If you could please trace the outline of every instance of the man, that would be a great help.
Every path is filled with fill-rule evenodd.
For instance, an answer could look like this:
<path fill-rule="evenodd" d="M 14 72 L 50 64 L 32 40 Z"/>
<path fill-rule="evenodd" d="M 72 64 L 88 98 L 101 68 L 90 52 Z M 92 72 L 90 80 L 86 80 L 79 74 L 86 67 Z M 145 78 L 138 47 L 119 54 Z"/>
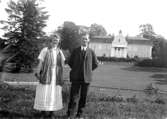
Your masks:
<path fill-rule="evenodd" d="M 89 35 L 87 32 L 83 32 L 81 38 L 81 46 L 73 50 L 68 63 L 71 69 L 70 74 L 71 90 L 70 95 L 70 99 L 67 113 L 68 117 L 74 117 L 75 115 L 75 110 L 77 106 L 78 108 L 76 116 L 77 117 L 81 117 L 83 112 L 83 108 L 85 107 L 88 88 L 92 80 L 92 71 L 96 69 L 98 65 L 97 57 L 96 56 L 92 49 L 91 50 L 88 46 L 90 40 L 89 39 Z M 79 98 L 79 103 L 78 101 Z M 78 103 L 78 107 L 77 105 Z"/>

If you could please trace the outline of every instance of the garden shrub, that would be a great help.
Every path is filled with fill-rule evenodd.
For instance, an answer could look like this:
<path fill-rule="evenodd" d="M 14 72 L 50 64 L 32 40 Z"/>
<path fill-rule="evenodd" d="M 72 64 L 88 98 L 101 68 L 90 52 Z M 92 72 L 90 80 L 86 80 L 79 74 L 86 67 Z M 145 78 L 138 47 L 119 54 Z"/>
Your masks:
<path fill-rule="evenodd" d="M 149 67 L 153 66 L 153 61 L 150 59 L 145 59 L 136 63 L 136 66 L 149 66 Z"/>
<path fill-rule="evenodd" d="M 110 57 L 100 56 L 102 57 L 97 57 L 99 61 L 104 62 L 135 62 L 136 59 L 134 58 L 122 58 Z"/>
<path fill-rule="evenodd" d="M 166 104 L 166 99 L 162 97 L 157 97 L 154 102 L 160 104 Z"/>
<path fill-rule="evenodd" d="M 166 66 L 162 64 L 164 63 L 159 59 L 143 59 L 143 60 L 136 62 L 135 66 L 136 64 L 136 66 L 149 67 L 164 67 Z"/>
<path fill-rule="evenodd" d="M 148 84 L 144 90 L 144 93 L 149 96 L 153 95 L 157 95 L 159 92 L 159 88 L 158 88 L 154 85 L 151 83 L 152 84 Z"/>
<path fill-rule="evenodd" d="M 134 96 L 127 98 L 126 101 L 130 103 L 135 103 L 139 102 L 139 98 L 138 100 L 135 94 Z"/>

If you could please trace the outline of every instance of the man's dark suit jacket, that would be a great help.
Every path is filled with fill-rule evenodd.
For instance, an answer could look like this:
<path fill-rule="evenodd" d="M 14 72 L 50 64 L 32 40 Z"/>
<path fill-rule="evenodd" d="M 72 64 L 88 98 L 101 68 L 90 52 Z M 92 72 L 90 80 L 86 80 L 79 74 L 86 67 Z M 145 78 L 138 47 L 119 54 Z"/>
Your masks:
<path fill-rule="evenodd" d="M 68 63 L 71 68 L 70 75 L 70 80 L 72 83 L 75 82 L 77 83 L 81 78 L 83 78 L 85 83 L 90 83 L 92 80 L 92 71 L 97 68 L 98 64 L 97 58 L 93 50 L 89 48 L 87 48 L 85 53 L 84 60 L 81 59 L 83 59 L 81 53 L 81 47 L 77 47 L 79 48 L 74 49 L 71 55 Z M 83 63 L 84 77 L 81 77 L 80 73 L 81 74 L 79 67 L 80 69 L 79 65 L 80 67 L 81 63 Z"/>

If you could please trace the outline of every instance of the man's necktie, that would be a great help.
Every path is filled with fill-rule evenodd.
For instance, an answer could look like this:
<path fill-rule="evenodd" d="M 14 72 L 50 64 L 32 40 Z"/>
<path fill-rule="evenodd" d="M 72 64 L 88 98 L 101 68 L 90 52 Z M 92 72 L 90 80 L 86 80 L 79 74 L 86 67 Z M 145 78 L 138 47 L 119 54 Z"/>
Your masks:
<path fill-rule="evenodd" d="M 82 55 L 84 58 L 85 55 L 85 51 L 83 47 L 82 49 Z"/>

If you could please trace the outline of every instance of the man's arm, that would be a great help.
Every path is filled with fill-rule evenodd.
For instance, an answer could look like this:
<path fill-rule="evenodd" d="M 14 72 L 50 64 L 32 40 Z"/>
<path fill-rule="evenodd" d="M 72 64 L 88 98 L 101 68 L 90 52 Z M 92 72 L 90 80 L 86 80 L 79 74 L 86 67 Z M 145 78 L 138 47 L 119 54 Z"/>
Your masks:
<path fill-rule="evenodd" d="M 98 66 L 98 61 L 96 56 L 93 50 L 92 52 L 92 70 L 95 70 Z"/>
<path fill-rule="evenodd" d="M 71 57 L 69 57 L 67 62 L 70 67 L 71 68 L 72 68 L 74 61 L 75 50 L 73 50 L 70 56 Z"/>

